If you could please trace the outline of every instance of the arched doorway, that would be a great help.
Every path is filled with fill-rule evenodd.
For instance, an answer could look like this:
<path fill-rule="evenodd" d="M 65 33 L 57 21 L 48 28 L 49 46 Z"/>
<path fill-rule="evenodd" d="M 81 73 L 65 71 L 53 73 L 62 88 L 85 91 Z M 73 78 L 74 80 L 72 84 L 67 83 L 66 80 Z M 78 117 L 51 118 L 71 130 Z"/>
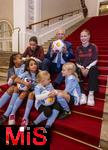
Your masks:
<path fill-rule="evenodd" d="M 12 27 L 7 21 L 3 20 L 1 21 L 0 22 L 0 51 L 8 51 L 9 52 L 10 51 L 11 53 L 12 49 Z"/>

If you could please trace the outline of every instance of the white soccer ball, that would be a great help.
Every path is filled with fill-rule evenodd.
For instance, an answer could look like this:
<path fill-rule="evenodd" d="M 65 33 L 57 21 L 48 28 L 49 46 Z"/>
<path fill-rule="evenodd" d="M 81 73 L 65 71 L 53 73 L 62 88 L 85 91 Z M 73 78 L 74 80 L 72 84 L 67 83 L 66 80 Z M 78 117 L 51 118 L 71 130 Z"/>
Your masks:
<path fill-rule="evenodd" d="M 62 52 L 64 47 L 65 47 L 65 45 L 62 40 L 57 40 L 53 42 L 52 45 L 52 51 L 57 52 Z"/>
<path fill-rule="evenodd" d="M 23 85 L 25 84 L 20 84 L 18 83 L 17 85 L 19 90 L 26 91 L 27 90 L 27 86 Z M 25 78 L 24 80 L 25 82 L 29 82 L 32 83 L 30 82 L 32 81 L 27 78 Z"/>

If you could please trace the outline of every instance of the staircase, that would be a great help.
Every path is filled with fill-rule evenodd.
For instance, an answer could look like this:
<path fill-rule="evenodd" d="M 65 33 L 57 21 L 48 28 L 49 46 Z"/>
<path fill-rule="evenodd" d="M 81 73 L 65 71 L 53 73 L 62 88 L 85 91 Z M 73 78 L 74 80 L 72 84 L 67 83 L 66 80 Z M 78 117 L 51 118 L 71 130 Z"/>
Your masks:
<path fill-rule="evenodd" d="M 7 80 L 7 72 L 9 61 L 9 59 L 12 54 L 12 52 L 0 52 L 0 84 L 5 84 Z M 68 36 L 70 34 L 81 25 L 86 22 L 89 18 L 87 18 L 79 22 L 70 28 L 66 31 L 66 36 Z M 47 53 L 48 48 L 51 41 L 55 40 L 55 37 L 53 38 L 47 42 L 44 43 L 44 45 L 42 45 L 44 49 L 44 52 Z"/>
<path fill-rule="evenodd" d="M 96 104 L 94 107 L 90 107 L 85 105 L 81 106 L 76 106 L 72 107 L 73 112 L 71 116 L 63 120 L 57 120 L 54 125 L 54 128 L 52 132 L 52 140 L 50 149 L 53 150 L 67 150 L 65 149 L 74 150 L 108 150 L 108 32 L 107 28 L 108 26 L 108 22 L 105 21 L 108 20 L 108 16 L 102 16 L 100 17 L 94 17 L 89 20 L 78 28 L 76 31 L 71 34 L 68 34 L 67 39 L 68 41 L 72 42 L 74 46 L 74 51 L 79 44 L 80 44 L 79 37 L 81 30 L 86 28 L 90 30 L 92 36 L 91 38 L 92 42 L 96 44 L 98 46 L 99 50 L 99 60 L 98 64 L 99 72 L 100 74 L 98 79 L 99 81 L 99 91 L 96 93 L 95 98 Z M 18 112 L 19 116 L 18 114 L 17 124 L 20 124 L 24 111 L 24 105 L 23 105 Z M 37 115 L 36 111 L 33 109 L 30 115 L 30 121 L 33 121 Z M 85 83 L 84 88 L 87 89 L 87 83 Z M 46 52 L 48 44 L 45 44 L 46 48 Z M 62 89 L 62 84 L 60 88 Z"/>
<path fill-rule="evenodd" d="M 12 52 L 0 52 L 0 85 L 3 84 L 5 84 L 7 80 L 7 73 L 9 62 L 10 57 L 12 54 Z"/>
<path fill-rule="evenodd" d="M 73 33 L 69 36 L 67 38 L 68 41 L 72 42 L 74 46 L 74 51 L 79 44 L 80 44 L 79 37 L 81 31 L 86 28 L 90 30 L 91 34 L 91 38 L 92 42 L 96 44 L 98 46 L 99 50 L 99 58 L 98 67 L 100 75 L 99 76 L 99 90 L 96 94 L 95 97 L 96 105 L 93 107 L 84 106 L 80 106 L 78 107 L 74 106 L 73 111 L 73 116 L 60 122 L 59 120 L 56 121 L 55 126 L 55 131 L 53 135 L 55 141 L 53 141 L 51 146 L 51 150 L 57 149 L 57 145 L 59 145 L 59 149 L 63 150 L 71 148 L 77 150 L 86 150 L 93 149 L 91 150 L 99 149 L 108 150 L 108 29 L 107 31 L 108 22 L 105 21 L 108 20 L 108 16 L 103 16 L 99 17 L 96 17 L 92 18 L 79 28 Z M 87 84 L 85 82 L 85 89 L 87 88 Z M 62 143 L 62 146 L 59 144 Z"/>
<path fill-rule="evenodd" d="M 91 18 L 87 18 L 83 20 L 82 20 L 76 24 L 66 30 L 66 37 L 67 37 L 78 28 L 88 20 Z M 46 54 L 50 43 L 56 39 L 54 36 L 53 38 L 44 43 L 44 45 L 42 45 L 44 49 L 45 54 Z"/>

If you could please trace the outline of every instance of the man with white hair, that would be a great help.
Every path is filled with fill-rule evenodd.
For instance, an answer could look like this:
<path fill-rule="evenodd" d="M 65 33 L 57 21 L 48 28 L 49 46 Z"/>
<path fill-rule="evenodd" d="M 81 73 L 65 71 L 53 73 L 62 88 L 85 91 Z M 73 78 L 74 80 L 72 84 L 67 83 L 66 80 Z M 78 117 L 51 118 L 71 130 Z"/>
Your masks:
<path fill-rule="evenodd" d="M 62 51 L 63 52 L 53 51 L 52 50 L 52 46 L 53 42 L 50 43 L 48 51 L 46 55 L 46 57 L 49 61 L 49 70 L 51 74 L 58 73 L 58 75 L 55 81 L 54 82 L 54 86 L 57 88 L 63 80 L 63 79 L 61 72 L 63 63 L 64 65 L 67 61 L 68 62 L 73 58 L 74 58 L 73 52 L 72 49 L 72 43 L 69 42 L 65 40 L 65 30 L 63 29 L 59 29 L 58 31 L 57 29 L 56 36 L 56 40 L 61 40 L 64 44 L 65 45 Z"/>

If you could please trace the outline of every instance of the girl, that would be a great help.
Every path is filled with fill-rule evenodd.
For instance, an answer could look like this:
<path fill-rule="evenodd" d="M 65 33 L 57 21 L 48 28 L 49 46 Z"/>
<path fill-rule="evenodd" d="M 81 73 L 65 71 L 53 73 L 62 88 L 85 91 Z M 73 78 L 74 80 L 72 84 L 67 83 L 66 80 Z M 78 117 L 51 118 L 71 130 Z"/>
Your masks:
<path fill-rule="evenodd" d="M 13 54 L 10 58 L 10 60 L 8 72 L 8 85 L 12 85 L 13 84 L 16 77 L 24 72 L 25 64 L 23 64 L 22 55 L 18 53 Z"/>
<path fill-rule="evenodd" d="M 33 91 L 36 83 L 35 80 L 36 82 L 36 76 L 38 72 L 38 66 L 37 62 L 33 59 L 29 59 L 26 63 L 25 68 L 25 72 L 15 79 L 15 81 L 19 86 L 18 85 L 20 92 L 21 90 L 21 93 L 17 99 L 16 100 L 12 109 L 11 113 L 9 117 L 9 121 L 8 124 L 10 125 L 14 125 L 15 123 L 15 114 L 18 109 L 19 108 L 23 101 L 28 95 L 29 94 L 28 90 L 31 91 Z M 31 94 L 31 92 L 29 97 L 31 101 L 30 95 L 31 96 L 32 94 L 32 99 L 33 97 L 33 93 Z"/>
<path fill-rule="evenodd" d="M 83 30 L 80 34 L 80 38 L 82 45 L 77 48 L 76 58 L 77 68 L 78 66 L 78 71 L 80 75 L 80 79 L 81 81 L 82 77 L 88 77 L 88 89 L 89 87 L 88 101 L 86 96 L 84 90 L 83 86 L 82 88 L 82 82 L 81 85 L 81 93 L 82 93 L 81 97 L 80 104 L 86 104 L 90 106 L 94 106 L 95 105 L 94 98 L 94 92 L 97 91 L 98 87 L 98 71 L 96 66 L 98 59 L 98 55 L 97 48 L 94 44 L 90 43 L 90 32 L 87 29 Z"/>
<path fill-rule="evenodd" d="M 26 60 L 30 58 L 35 58 L 36 60 L 39 64 L 39 68 L 43 70 L 46 70 L 46 64 L 44 56 L 44 50 L 42 46 L 38 45 L 38 41 L 37 37 L 33 36 L 29 39 L 29 46 L 28 46 L 23 54 L 23 60 Z"/>
<path fill-rule="evenodd" d="M 65 76 L 65 89 L 60 91 L 60 89 L 57 93 L 57 100 L 60 105 L 61 105 L 64 110 L 63 114 L 60 115 L 60 118 L 63 118 L 70 114 L 71 114 L 69 106 L 68 107 L 67 103 L 72 102 L 73 104 L 73 101 L 75 105 L 78 105 L 80 101 L 81 91 L 80 92 L 80 87 L 78 81 L 78 77 L 76 72 L 76 68 L 75 64 L 71 63 L 67 63 L 63 65 L 62 70 L 62 74 L 64 78 Z"/>
<path fill-rule="evenodd" d="M 17 98 L 19 96 L 18 91 L 18 89 L 15 83 L 15 79 L 16 77 L 24 72 L 25 65 L 23 63 L 21 54 L 17 53 L 15 54 L 13 54 L 10 58 L 10 60 L 8 72 L 8 85 L 10 86 L 6 92 L 4 93 L 0 99 L 0 108 L 1 108 L 7 103 L 10 98 L 11 98 L 10 102 L 10 106 L 8 107 L 6 112 L 1 116 L 0 120 L 0 124 L 2 124 L 7 118 L 12 108 L 12 106 L 14 102 Z"/>
<path fill-rule="evenodd" d="M 40 114 L 33 123 L 33 124 L 37 125 L 45 120 L 47 120 L 45 128 L 50 128 L 54 122 L 57 117 L 59 113 L 60 108 L 59 104 L 55 101 L 55 92 L 53 87 L 51 83 L 49 82 L 51 82 L 50 75 L 47 71 L 43 71 L 41 72 L 37 75 L 37 79 L 38 83 L 36 87 L 35 88 L 35 95 L 36 99 L 35 103 L 35 107 L 40 113 Z M 53 89 L 53 93 L 52 91 Z"/>

